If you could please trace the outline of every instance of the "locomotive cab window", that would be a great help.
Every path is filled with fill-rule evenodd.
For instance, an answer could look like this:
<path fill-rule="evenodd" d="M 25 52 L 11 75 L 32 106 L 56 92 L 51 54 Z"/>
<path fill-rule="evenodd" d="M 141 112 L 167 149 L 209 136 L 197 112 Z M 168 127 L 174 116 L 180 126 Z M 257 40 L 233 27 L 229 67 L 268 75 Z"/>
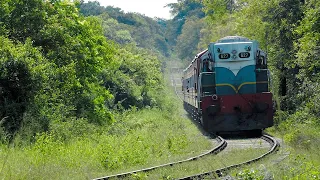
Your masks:
<path fill-rule="evenodd" d="M 258 55 L 257 64 L 258 65 L 266 65 L 266 63 L 265 56 L 260 55 L 259 57 Z"/>
<path fill-rule="evenodd" d="M 267 68 L 267 64 L 266 55 L 263 51 L 258 51 L 257 53 L 256 66 L 260 68 Z"/>
<path fill-rule="evenodd" d="M 203 62 L 203 72 L 212 72 L 213 70 L 213 63 L 214 65 L 213 61 L 209 60 L 210 59 L 205 59 Z"/>

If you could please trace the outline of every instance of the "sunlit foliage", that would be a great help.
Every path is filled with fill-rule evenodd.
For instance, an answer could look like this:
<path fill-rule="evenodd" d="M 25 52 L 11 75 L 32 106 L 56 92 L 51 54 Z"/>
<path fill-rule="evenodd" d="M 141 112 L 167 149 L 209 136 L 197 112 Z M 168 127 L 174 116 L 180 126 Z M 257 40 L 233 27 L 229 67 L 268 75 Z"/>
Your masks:
<path fill-rule="evenodd" d="M 0 102 L 2 107 L 0 117 L 1 123 L 9 136 L 13 135 L 23 126 L 23 134 L 32 137 L 35 132 L 48 131 L 52 122 L 63 122 L 75 118 L 85 118 L 89 122 L 98 125 L 112 124 L 114 122 L 113 111 L 121 109 L 127 109 L 135 106 L 139 108 L 161 106 L 156 99 L 157 91 L 163 87 L 160 64 L 156 56 L 142 50 L 121 47 L 106 38 L 104 25 L 107 20 L 96 17 L 83 17 L 77 8 L 80 4 L 76 2 L 55 0 L 50 1 L 34 0 L 9 0 L 0 2 L 1 26 L 0 32 L 3 36 L 1 42 L 1 70 L 0 77 L 1 97 Z M 124 30 L 115 32 L 120 41 L 129 42 L 133 40 L 128 31 Z M 138 15 L 136 21 L 143 20 Z"/>

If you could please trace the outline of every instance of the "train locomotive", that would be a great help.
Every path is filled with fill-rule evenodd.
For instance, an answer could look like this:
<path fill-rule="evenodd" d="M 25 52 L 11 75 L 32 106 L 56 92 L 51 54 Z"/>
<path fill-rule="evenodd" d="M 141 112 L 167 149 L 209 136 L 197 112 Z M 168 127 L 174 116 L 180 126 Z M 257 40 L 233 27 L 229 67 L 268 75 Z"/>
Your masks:
<path fill-rule="evenodd" d="M 257 41 L 246 39 L 248 38 L 237 36 L 228 36 L 208 45 L 208 49 L 196 55 L 188 67 L 183 71 L 182 84 L 182 88 L 184 99 L 184 109 L 188 112 L 200 122 L 205 130 L 214 133 L 249 131 L 260 131 L 273 125 L 273 107 L 272 94 L 269 90 L 270 77 L 269 76 L 269 71 L 267 67 L 267 56 L 265 52 L 260 49 Z"/>

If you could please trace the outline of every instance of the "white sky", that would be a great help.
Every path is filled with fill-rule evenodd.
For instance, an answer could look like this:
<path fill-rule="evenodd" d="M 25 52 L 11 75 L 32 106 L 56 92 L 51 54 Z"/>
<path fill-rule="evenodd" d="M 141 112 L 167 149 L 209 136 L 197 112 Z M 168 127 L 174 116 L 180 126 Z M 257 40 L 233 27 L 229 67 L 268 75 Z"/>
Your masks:
<path fill-rule="evenodd" d="M 169 12 L 169 8 L 164 8 L 165 5 L 169 3 L 175 3 L 178 1 L 176 0 L 95 0 L 99 2 L 101 6 L 111 6 L 118 7 L 125 11 L 126 12 L 137 12 L 153 18 L 154 17 L 158 17 L 168 19 L 172 18 Z M 95 1 L 93 0 L 88 0 L 91 1 Z"/>

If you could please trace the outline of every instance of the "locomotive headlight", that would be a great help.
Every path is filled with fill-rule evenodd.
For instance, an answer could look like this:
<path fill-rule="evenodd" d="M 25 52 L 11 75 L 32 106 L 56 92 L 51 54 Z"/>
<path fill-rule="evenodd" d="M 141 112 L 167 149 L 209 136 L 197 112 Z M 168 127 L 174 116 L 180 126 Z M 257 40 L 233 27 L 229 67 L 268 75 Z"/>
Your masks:
<path fill-rule="evenodd" d="M 212 100 L 216 101 L 217 99 L 218 101 L 218 97 L 215 93 L 213 96 L 212 94 Z"/>
<path fill-rule="evenodd" d="M 245 49 L 247 51 L 251 51 L 251 46 L 246 46 Z"/>
<path fill-rule="evenodd" d="M 224 50 L 221 48 L 217 48 L 217 52 L 220 53 Z"/>

